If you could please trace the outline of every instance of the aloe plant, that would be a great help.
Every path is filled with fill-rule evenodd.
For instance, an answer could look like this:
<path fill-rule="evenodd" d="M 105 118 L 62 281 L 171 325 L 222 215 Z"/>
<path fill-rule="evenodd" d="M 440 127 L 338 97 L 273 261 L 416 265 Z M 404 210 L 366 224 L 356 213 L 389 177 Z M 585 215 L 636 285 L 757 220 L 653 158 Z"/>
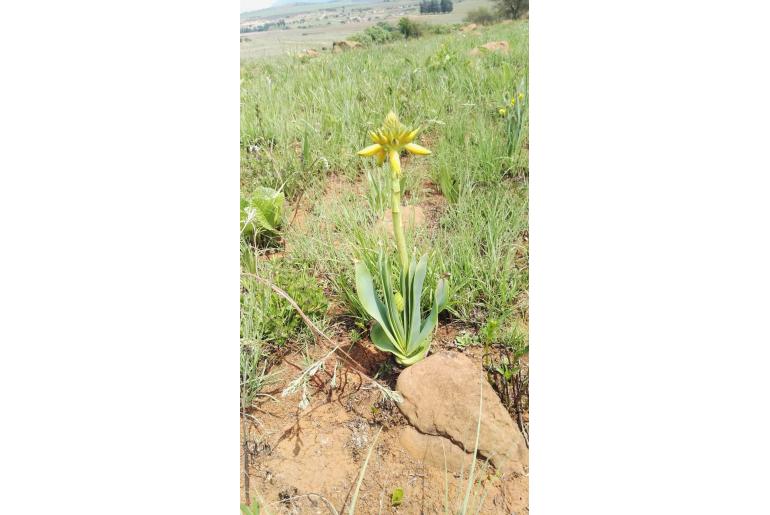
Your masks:
<path fill-rule="evenodd" d="M 421 309 L 421 301 L 423 286 L 427 271 L 427 255 L 423 255 L 418 262 L 413 256 L 406 272 L 401 271 L 399 288 L 395 291 L 391 279 L 388 258 L 381 252 L 378 259 L 377 271 L 382 283 L 383 301 L 377 295 L 372 275 L 364 262 L 358 262 L 355 269 L 357 293 L 362 305 L 366 311 L 375 321 L 371 330 L 371 339 L 375 346 L 383 351 L 392 353 L 400 365 L 409 366 L 424 358 L 429 349 L 433 332 L 437 325 L 438 315 L 444 308 L 447 300 L 445 279 L 439 280 L 433 296 L 432 306 L 427 318 L 423 319 Z"/>
<path fill-rule="evenodd" d="M 372 341 L 377 348 L 393 354 L 400 365 L 409 366 L 424 358 L 428 352 L 440 311 L 444 309 L 447 301 L 447 284 L 443 278 L 438 281 L 431 308 L 425 320 L 421 310 L 422 291 L 427 271 L 427 255 L 422 255 L 418 263 L 414 255 L 409 260 L 406 249 L 406 243 L 400 217 L 400 181 L 402 174 L 399 155 L 402 149 L 417 155 L 429 155 L 430 151 L 412 142 L 420 130 L 412 130 L 403 126 L 391 111 L 380 131 L 369 133 L 374 144 L 360 151 L 359 155 L 376 157 L 379 165 L 388 159 L 391 173 L 391 211 L 400 267 L 398 288 L 394 289 L 391 278 L 389 261 L 384 252 L 380 252 L 376 267 L 376 274 L 382 287 L 382 301 L 377 293 L 372 275 L 366 263 L 360 262 L 355 264 L 356 287 L 358 297 L 364 309 L 375 320 L 370 333 Z"/>

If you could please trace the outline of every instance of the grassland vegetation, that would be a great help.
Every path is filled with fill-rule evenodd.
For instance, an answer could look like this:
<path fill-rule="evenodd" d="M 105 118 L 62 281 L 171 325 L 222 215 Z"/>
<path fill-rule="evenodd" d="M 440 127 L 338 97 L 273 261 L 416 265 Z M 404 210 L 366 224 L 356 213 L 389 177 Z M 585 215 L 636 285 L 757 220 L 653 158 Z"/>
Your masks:
<path fill-rule="evenodd" d="M 399 19 L 398 24 L 393 24 L 386 22 L 380 22 L 373 26 L 367 28 L 363 31 L 352 36 L 349 39 L 363 44 L 367 46 L 384 44 L 399 41 L 406 39 L 413 39 L 421 37 L 425 35 L 448 34 L 458 27 L 442 24 L 433 24 L 421 22 L 407 17 Z"/>
<path fill-rule="evenodd" d="M 245 199 L 261 188 L 280 190 L 286 199 L 288 217 L 303 208 L 304 224 L 292 224 L 279 236 L 288 250 L 281 259 L 265 260 L 262 249 L 251 247 L 251 270 L 291 283 L 287 276 L 293 270 L 303 291 L 322 290 L 340 311 L 336 318 L 363 319 L 363 312 L 356 303 L 350 264 L 355 259 L 374 259 L 380 246 L 378 233 L 371 229 L 387 203 L 383 191 L 388 191 L 387 174 L 356 157 L 366 135 L 390 109 L 423 128 L 422 141 L 431 146 L 435 155 L 414 164 L 414 173 L 404 187 L 406 204 L 419 200 L 423 182 L 433 182 L 450 203 L 433 232 L 416 234 L 414 244 L 430 256 L 428 268 L 451 277 L 450 315 L 462 322 L 481 326 L 488 317 L 504 321 L 507 326 L 527 317 L 527 122 L 525 118 L 514 142 L 519 159 L 511 160 L 508 118 L 499 115 L 500 105 L 508 105 L 527 81 L 527 23 L 493 26 L 481 35 L 460 38 L 452 34 L 399 42 L 336 55 L 326 55 L 305 63 L 290 58 L 244 63 L 241 70 L 241 185 Z M 242 336 L 280 345 L 302 333 L 301 324 L 277 323 L 291 319 L 289 311 L 282 312 L 264 289 L 253 285 L 245 294 Z M 512 48 L 509 55 L 491 53 L 475 59 L 468 56 L 469 50 L 491 39 L 507 40 Z M 332 180 L 344 186 L 333 195 L 327 193 Z M 322 320 L 326 318 L 321 309 L 312 310 Z M 315 294 L 309 304 L 319 306 Z M 378 114 L 370 106 L 383 106 Z"/>
<path fill-rule="evenodd" d="M 483 6 L 468 12 L 465 17 L 464 21 L 468 23 L 473 23 L 481 25 L 490 25 L 497 22 L 500 18 L 498 13 Z"/>
<path fill-rule="evenodd" d="M 289 350 L 313 354 L 313 338 L 292 307 L 251 276 L 265 277 L 290 294 L 313 321 L 333 334 L 354 341 L 369 337 L 369 317 L 357 294 L 353 263 L 360 260 L 374 268 L 383 252 L 394 278 L 398 277 L 399 256 L 382 219 L 390 207 L 392 184 L 387 167 L 355 156 L 367 143 L 366 136 L 392 110 L 412 125 L 423 127 L 419 142 L 434 151 L 429 157 L 401 156 L 407 173 L 399 180 L 403 207 L 432 207 L 426 224 L 406 228 L 406 249 L 426 256 L 425 291 L 435 291 L 441 278 L 449 279 L 448 305 L 441 322 L 466 327 L 481 344 L 509 349 L 512 363 L 490 363 L 501 368 L 502 377 L 514 378 L 518 359 L 528 348 L 528 122 L 527 111 L 528 22 L 489 26 L 476 34 L 426 34 L 416 39 L 406 39 L 396 25 L 381 24 L 370 28 L 366 48 L 302 61 L 289 56 L 241 63 L 241 190 L 247 202 L 265 187 L 283 196 L 282 212 L 266 238 L 243 238 L 241 256 L 241 364 L 242 404 L 247 408 L 270 384 L 272 366 Z M 493 39 L 507 41 L 511 52 L 468 55 L 471 50 Z M 430 311 L 431 294 L 420 298 L 422 310 Z"/>
<path fill-rule="evenodd" d="M 397 26 L 387 22 L 380 22 L 375 25 L 366 29 L 360 33 L 353 35 L 348 39 L 359 42 L 365 45 L 382 44 L 393 42 L 403 39 L 403 35 Z"/>
<path fill-rule="evenodd" d="M 419 4 L 411 0 L 396 0 L 385 2 L 353 2 L 346 0 L 341 2 L 303 3 L 277 6 L 241 15 L 241 32 L 245 37 L 241 38 L 241 58 L 245 60 L 289 53 L 299 53 L 311 48 L 320 51 L 332 48 L 333 42 L 348 39 L 381 22 L 395 26 L 403 16 L 422 25 L 424 33 L 432 33 L 436 30 L 446 31 L 451 26 L 462 22 L 468 11 L 480 6 L 494 7 L 492 0 L 461 0 L 454 2 L 451 11 L 442 13 L 438 4 L 439 12 L 419 14 Z M 449 5 L 445 0 L 443 8 L 448 9 Z M 434 30 L 433 25 L 439 26 Z"/>
<path fill-rule="evenodd" d="M 285 261 L 278 259 L 273 262 L 267 262 L 252 250 L 251 245 L 242 245 L 242 270 L 244 274 L 241 286 L 241 340 L 254 342 L 262 348 L 275 352 L 281 349 L 289 340 L 300 341 L 310 341 L 310 334 L 303 325 L 297 312 L 262 283 L 255 280 L 253 276 L 263 277 L 287 292 L 310 318 L 321 323 L 328 307 L 328 302 L 318 281 L 307 271 L 291 266 Z"/>

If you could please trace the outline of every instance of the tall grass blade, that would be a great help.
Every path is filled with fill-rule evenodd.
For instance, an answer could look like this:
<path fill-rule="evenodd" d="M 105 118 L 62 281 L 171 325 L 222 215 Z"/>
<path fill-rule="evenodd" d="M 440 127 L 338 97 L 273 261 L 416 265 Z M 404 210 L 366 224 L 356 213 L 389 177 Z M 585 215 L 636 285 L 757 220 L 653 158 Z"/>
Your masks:
<path fill-rule="evenodd" d="M 383 427 L 380 427 L 371 445 L 366 458 L 362 466 L 361 471 L 359 475 L 354 493 L 348 511 L 348 515 L 355 515 L 355 508 L 357 501 L 361 485 L 372 453 L 375 447 L 380 433 Z"/>
<path fill-rule="evenodd" d="M 461 513 L 466 514 L 467 512 L 470 495 L 474 480 L 474 475 L 480 435 L 480 430 L 483 402 L 483 383 L 484 379 L 482 375 L 480 375 L 480 391 L 479 412 L 478 416 L 476 438 L 470 472 L 469 471 L 468 483 L 463 504 Z"/>

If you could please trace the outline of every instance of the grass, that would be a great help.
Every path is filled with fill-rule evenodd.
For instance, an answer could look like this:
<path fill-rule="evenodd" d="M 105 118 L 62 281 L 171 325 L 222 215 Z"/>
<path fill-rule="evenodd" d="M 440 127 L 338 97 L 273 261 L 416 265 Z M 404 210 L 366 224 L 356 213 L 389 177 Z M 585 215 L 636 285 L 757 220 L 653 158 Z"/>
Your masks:
<path fill-rule="evenodd" d="M 367 142 L 366 131 L 377 126 L 390 109 L 395 109 L 401 119 L 425 128 L 421 141 L 428 143 L 440 161 L 450 163 L 459 182 L 498 182 L 507 176 L 503 161 L 505 152 L 504 125 L 497 113 L 498 106 L 506 105 L 527 70 L 527 24 L 520 23 L 494 27 L 480 36 L 445 35 L 395 43 L 337 55 L 325 54 L 306 62 L 288 57 L 271 61 L 255 61 L 242 65 L 241 108 L 242 187 L 248 192 L 257 184 L 277 188 L 285 184 L 288 199 L 295 197 L 304 185 L 319 178 L 319 169 L 307 169 L 311 161 L 317 161 L 350 178 L 357 177 L 367 164 L 354 153 Z M 476 58 L 467 56 L 469 50 L 490 40 L 507 40 L 513 49 L 510 56 L 491 54 Z M 438 54 L 450 56 L 446 65 L 429 67 L 432 58 Z M 310 149 L 309 161 L 303 161 L 301 150 L 304 144 Z"/>
<path fill-rule="evenodd" d="M 358 304 L 353 281 L 353 259 L 372 259 L 387 234 L 376 220 L 387 207 L 387 178 L 371 161 L 355 156 L 367 143 L 367 131 L 378 126 L 388 111 L 393 109 L 405 123 L 424 127 L 417 141 L 435 153 L 427 158 L 407 158 L 404 203 L 420 205 L 437 189 L 444 197 L 430 224 L 407 233 L 408 245 L 429 253 L 429 279 L 434 282 L 441 274 L 449 276 L 451 290 L 449 312 L 440 322 L 454 321 L 482 330 L 495 323 L 495 336 L 488 343 L 520 350 L 527 346 L 528 306 L 528 129 L 526 120 L 512 150 L 509 146 L 509 124 L 498 112 L 517 93 L 528 72 L 528 23 L 518 22 L 485 28 L 479 33 L 437 35 L 305 60 L 286 56 L 269 60 L 244 61 L 241 68 L 241 189 L 245 196 L 261 185 L 283 190 L 286 197 L 286 210 L 278 244 L 279 257 L 264 258 L 264 250 L 244 246 L 243 270 L 265 277 L 287 290 L 316 324 L 347 333 L 352 341 L 365 334 L 367 317 Z M 245 407 L 259 396 L 269 377 L 270 365 L 288 349 L 309 350 L 314 339 L 286 302 L 246 276 L 242 280 L 241 338 L 247 355 L 241 371 Z M 488 41 L 506 40 L 512 49 L 509 54 L 484 53 L 473 58 L 468 51 Z M 425 291 L 432 291 L 435 284 L 426 284 Z"/>
<path fill-rule="evenodd" d="M 360 490 L 372 453 L 375 447 L 382 428 L 380 427 L 374 438 L 372 443 L 369 448 L 366 458 L 361 468 L 359 475 L 348 510 L 348 515 L 355 515 L 355 510 Z"/>
<path fill-rule="evenodd" d="M 435 242 L 440 271 L 450 274 L 452 289 L 449 308 L 458 319 L 479 324 L 490 318 L 507 321 L 517 317 L 526 317 L 528 284 L 527 249 L 524 237 L 527 226 L 527 200 L 521 191 L 512 191 L 478 184 L 471 186 L 465 184 L 456 204 L 442 218 Z"/>

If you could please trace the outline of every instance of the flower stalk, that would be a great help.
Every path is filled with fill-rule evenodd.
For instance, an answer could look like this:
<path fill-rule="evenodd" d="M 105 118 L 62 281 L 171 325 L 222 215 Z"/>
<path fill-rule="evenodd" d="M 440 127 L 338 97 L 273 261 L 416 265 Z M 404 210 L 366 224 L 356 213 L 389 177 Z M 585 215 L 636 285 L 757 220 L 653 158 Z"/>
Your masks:
<path fill-rule="evenodd" d="M 391 173 L 391 209 L 394 234 L 401 264 L 402 270 L 407 268 L 409 262 L 406 247 L 405 235 L 401 218 L 401 211 L 400 207 L 401 203 L 400 180 L 401 174 L 400 158 L 397 151 L 391 150 L 389 153 L 389 162 Z"/>

